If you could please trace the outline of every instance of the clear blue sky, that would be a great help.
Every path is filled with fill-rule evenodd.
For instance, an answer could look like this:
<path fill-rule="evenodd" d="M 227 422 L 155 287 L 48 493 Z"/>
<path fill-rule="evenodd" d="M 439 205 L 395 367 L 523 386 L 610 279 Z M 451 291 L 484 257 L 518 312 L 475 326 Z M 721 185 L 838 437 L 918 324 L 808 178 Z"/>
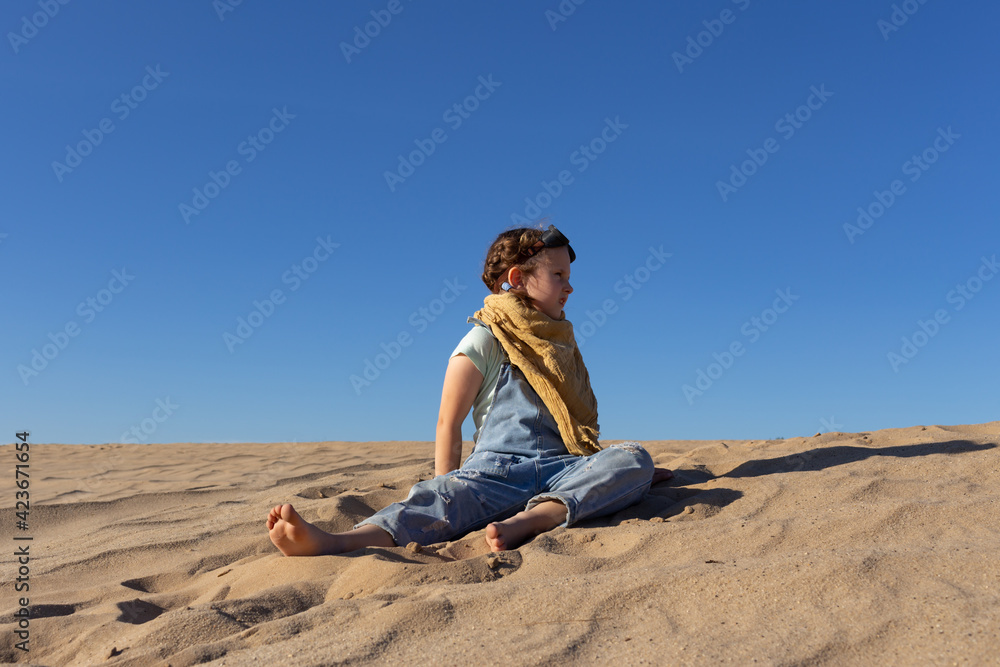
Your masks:
<path fill-rule="evenodd" d="M 2 168 L 0 441 L 29 428 L 34 442 L 432 440 L 447 358 L 487 293 L 478 277 L 488 243 L 517 219 L 546 216 L 570 238 L 577 254 L 568 307 L 598 399 L 602 436 L 611 439 L 763 438 L 997 419 L 1000 286 L 997 186 L 998 124 L 996 5 L 925 2 L 764 3 L 758 0 L 612 3 L 304 2 L 291 4 L 200 0 L 97 3 L 11 0 L 0 12 L 5 141 Z M 367 361 L 384 367 L 362 387 Z"/>

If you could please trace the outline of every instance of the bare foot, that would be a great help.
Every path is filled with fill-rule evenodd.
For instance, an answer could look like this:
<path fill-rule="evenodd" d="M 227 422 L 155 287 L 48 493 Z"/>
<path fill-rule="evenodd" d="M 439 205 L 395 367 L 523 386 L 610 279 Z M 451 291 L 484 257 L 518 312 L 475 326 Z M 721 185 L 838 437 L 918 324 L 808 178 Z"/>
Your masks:
<path fill-rule="evenodd" d="M 504 551 L 508 549 L 507 540 L 509 537 L 509 533 L 505 535 L 505 526 L 499 522 L 489 524 L 486 528 L 486 541 L 488 546 L 492 552 Z"/>
<path fill-rule="evenodd" d="M 289 503 L 272 507 L 266 522 L 270 539 L 285 556 L 335 555 L 371 546 L 392 547 L 396 545 L 390 534 L 377 526 L 369 524 L 363 526 L 358 529 L 342 533 L 330 534 L 304 520 Z"/>
<path fill-rule="evenodd" d="M 285 556 L 308 556 L 341 553 L 334 535 L 328 533 L 305 521 L 295 510 L 291 504 L 276 505 L 270 512 L 266 523 L 271 541 Z"/>
<path fill-rule="evenodd" d="M 565 520 L 567 511 L 566 507 L 558 501 L 545 501 L 504 521 L 491 523 L 486 528 L 486 542 L 492 552 L 502 551 L 516 548 L 522 544 L 528 539 L 553 529 Z"/>

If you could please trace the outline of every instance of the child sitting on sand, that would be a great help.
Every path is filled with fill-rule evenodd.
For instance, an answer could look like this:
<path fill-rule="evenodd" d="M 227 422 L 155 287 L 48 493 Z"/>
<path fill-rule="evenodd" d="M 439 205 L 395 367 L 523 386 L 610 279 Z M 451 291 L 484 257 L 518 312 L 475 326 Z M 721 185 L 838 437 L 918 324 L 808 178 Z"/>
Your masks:
<path fill-rule="evenodd" d="M 446 371 L 436 435 L 435 478 L 415 484 L 404 501 L 392 504 L 347 532 L 330 534 L 303 520 L 289 503 L 272 508 L 266 522 L 271 540 L 285 556 L 337 554 L 372 546 L 388 547 L 445 542 L 486 526 L 486 541 L 492 552 L 515 548 L 526 540 L 554 528 L 617 512 L 641 500 L 652 483 L 672 477 L 668 470 L 654 468 L 650 455 L 635 441 L 602 449 L 598 443 L 597 407 L 587 371 L 562 308 L 573 291 L 568 279 L 575 254 L 566 238 L 551 224 L 547 231 L 523 227 L 502 232 L 488 250 L 482 278 L 492 293 L 469 321 L 476 324 L 454 350 Z M 472 408 L 475 427 L 475 448 L 461 467 L 461 425 Z"/>

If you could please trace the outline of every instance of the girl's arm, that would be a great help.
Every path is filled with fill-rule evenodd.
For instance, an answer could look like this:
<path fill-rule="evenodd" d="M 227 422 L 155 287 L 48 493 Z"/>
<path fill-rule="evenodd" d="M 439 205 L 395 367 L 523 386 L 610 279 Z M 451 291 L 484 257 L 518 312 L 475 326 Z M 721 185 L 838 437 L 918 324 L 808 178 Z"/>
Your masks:
<path fill-rule="evenodd" d="M 460 354 L 451 358 L 446 371 L 436 432 L 435 461 L 435 475 L 442 475 L 458 468 L 461 462 L 462 437 L 461 427 L 485 378 L 467 356 Z"/>

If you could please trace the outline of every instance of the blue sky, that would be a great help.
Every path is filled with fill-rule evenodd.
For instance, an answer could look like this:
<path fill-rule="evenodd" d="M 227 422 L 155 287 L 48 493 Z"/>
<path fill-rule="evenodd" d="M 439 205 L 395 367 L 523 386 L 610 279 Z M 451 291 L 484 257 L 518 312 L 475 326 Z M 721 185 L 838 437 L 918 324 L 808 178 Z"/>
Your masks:
<path fill-rule="evenodd" d="M 26 428 L 36 443 L 433 440 L 444 368 L 487 291 L 479 279 L 485 250 L 497 233 L 521 220 L 546 216 L 570 238 L 577 253 L 568 308 L 598 399 L 602 436 L 609 439 L 769 438 L 928 424 L 978 423 L 997 419 L 1000 237 L 995 179 L 1000 140 L 996 119 L 997 5 L 920 2 L 763 3 L 758 0 L 609 3 L 306 2 L 287 4 L 199 0 L 99 3 L 15 0 L 2 6 L 5 158 L 2 162 L 0 413 L 5 442 Z"/>

